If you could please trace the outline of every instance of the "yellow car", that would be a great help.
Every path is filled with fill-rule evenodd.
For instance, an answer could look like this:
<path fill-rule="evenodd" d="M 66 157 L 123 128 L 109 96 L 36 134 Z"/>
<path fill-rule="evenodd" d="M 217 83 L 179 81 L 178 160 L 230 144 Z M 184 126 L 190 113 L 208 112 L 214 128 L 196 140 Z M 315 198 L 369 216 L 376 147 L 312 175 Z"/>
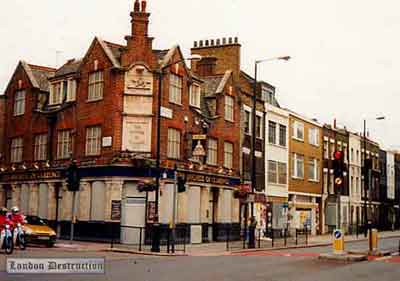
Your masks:
<path fill-rule="evenodd" d="M 56 241 L 56 233 L 53 229 L 49 227 L 45 221 L 39 217 L 35 216 L 26 216 L 26 223 L 24 226 L 26 237 L 26 243 L 43 244 L 49 247 L 53 247 Z"/>

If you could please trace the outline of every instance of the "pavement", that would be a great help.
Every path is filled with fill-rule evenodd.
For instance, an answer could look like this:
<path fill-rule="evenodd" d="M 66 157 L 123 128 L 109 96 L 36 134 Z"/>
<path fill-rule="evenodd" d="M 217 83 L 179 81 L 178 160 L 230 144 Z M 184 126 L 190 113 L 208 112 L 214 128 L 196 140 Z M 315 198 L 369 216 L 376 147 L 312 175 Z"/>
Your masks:
<path fill-rule="evenodd" d="M 82 252 L 95 251 L 103 252 L 110 251 L 122 253 L 162 256 L 222 256 L 240 253 L 263 251 L 267 251 L 287 249 L 306 248 L 320 247 L 327 246 L 331 246 L 332 242 L 332 235 L 322 235 L 320 236 L 310 236 L 308 240 L 308 245 L 302 244 L 297 245 L 292 244 L 288 246 L 279 245 L 275 245 L 275 247 L 267 246 L 260 249 L 242 249 L 241 242 L 237 242 L 238 248 L 227 251 L 226 242 L 211 243 L 188 245 L 184 249 L 182 245 L 176 245 L 176 254 L 168 254 L 165 247 L 162 248 L 161 253 L 152 253 L 149 246 L 144 247 L 140 252 L 137 246 L 133 246 L 116 244 L 112 249 L 108 243 L 83 242 L 60 240 L 56 243 L 56 247 L 64 249 L 67 251 L 78 251 Z M 345 245 L 355 242 L 364 242 L 369 241 L 362 235 L 347 235 L 345 238 Z M 400 238 L 400 231 L 379 232 L 379 239 L 383 240 L 391 238 Z M 398 244 L 396 248 L 398 251 Z"/>

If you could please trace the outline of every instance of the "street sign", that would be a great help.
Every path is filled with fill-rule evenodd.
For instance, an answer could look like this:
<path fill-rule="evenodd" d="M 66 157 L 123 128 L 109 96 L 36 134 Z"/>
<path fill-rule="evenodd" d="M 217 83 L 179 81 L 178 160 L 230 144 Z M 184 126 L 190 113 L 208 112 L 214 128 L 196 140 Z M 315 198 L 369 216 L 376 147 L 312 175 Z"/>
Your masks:
<path fill-rule="evenodd" d="M 335 229 L 333 232 L 333 250 L 334 254 L 343 254 L 344 252 L 344 238 L 342 230 L 338 229 Z"/>
<path fill-rule="evenodd" d="M 342 233 L 341 230 L 336 230 L 335 229 L 334 234 L 335 239 L 340 239 L 342 237 Z"/>
<path fill-rule="evenodd" d="M 206 140 L 207 138 L 207 136 L 203 134 L 201 135 L 193 135 L 192 138 L 194 140 Z"/>

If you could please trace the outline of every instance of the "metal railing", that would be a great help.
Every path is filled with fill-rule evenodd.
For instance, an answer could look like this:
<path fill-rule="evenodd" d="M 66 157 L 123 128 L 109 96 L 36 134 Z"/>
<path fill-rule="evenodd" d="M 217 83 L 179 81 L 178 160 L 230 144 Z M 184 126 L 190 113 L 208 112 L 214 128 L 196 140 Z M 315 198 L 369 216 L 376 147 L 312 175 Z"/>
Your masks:
<path fill-rule="evenodd" d="M 308 245 L 309 241 L 310 229 L 296 229 L 292 232 L 288 229 L 270 229 L 268 232 L 262 229 L 255 229 L 255 235 L 256 239 L 255 248 L 261 249 L 264 248 L 278 248 L 291 246 L 298 245 Z M 242 229 L 241 232 L 240 239 L 231 239 L 231 229 L 227 227 L 226 232 L 226 251 L 238 250 L 245 249 L 249 249 L 249 243 L 248 239 L 249 235 L 249 229 Z"/>
<path fill-rule="evenodd" d="M 126 242 L 122 244 L 120 239 L 116 237 L 117 230 L 112 232 L 111 239 L 112 237 L 110 246 L 112 250 L 116 245 L 117 245 L 141 252 L 151 251 L 151 248 L 153 236 L 153 229 L 152 225 L 148 225 L 144 227 L 131 226 L 121 225 L 120 230 L 121 236 L 126 235 L 130 237 L 124 241 L 131 240 L 130 242 Z M 188 231 L 186 227 L 179 227 L 175 229 L 175 241 L 172 240 L 172 229 L 168 227 L 161 228 L 160 251 L 163 252 L 170 253 L 181 252 L 186 253 L 186 246 L 188 242 Z M 128 230 L 128 233 L 125 231 Z"/>

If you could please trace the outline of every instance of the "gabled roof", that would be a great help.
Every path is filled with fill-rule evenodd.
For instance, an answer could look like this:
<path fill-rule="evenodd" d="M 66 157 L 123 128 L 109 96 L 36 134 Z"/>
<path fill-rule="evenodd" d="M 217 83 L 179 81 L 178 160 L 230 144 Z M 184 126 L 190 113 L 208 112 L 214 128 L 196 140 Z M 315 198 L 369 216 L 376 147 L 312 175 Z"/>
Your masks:
<path fill-rule="evenodd" d="M 224 90 L 227 83 L 231 77 L 233 72 L 231 70 L 227 70 L 223 75 L 218 75 L 214 76 L 204 77 L 202 79 L 204 82 L 202 87 L 204 92 L 205 92 L 205 98 L 211 98 L 223 93 Z"/>
<path fill-rule="evenodd" d="M 21 66 L 24 71 L 28 77 L 29 80 L 32 85 L 32 87 L 39 89 L 39 90 L 48 92 L 49 90 L 49 84 L 48 79 L 52 77 L 55 73 L 56 69 L 49 67 L 37 65 L 29 64 L 25 61 L 21 60 L 18 64 L 12 76 L 13 77 L 20 66 Z M 7 87 L 8 88 L 12 80 L 11 78 L 8 84 Z"/>
<path fill-rule="evenodd" d="M 83 62 L 89 53 L 90 53 L 96 42 L 100 43 L 99 44 L 103 50 L 107 57 L 115 68 L 121 68 L 120 59 L 121 54 L 121 50 L 119 49 L 123 48 L 123 46 L 118 44 L 112 43 L 105 41 L 98 37 L 95 37 L 90 46 L 88 50 L 82 60 Z"/>
<path fill-rule="evenodd" d="M 227 70 L 224 75 L 218 86 L 217 91 L 216 89 L 216 94 L 220 94 L 223 93 L 223 92 L 228 81 L 232 76 L 232 72 L 233 73 L 231 70 Z"/>
<path fill-rule="evenodd" d="M 165 54 L 164 55 L 163 57 L 160 57 L 159 62 L 159 67 L 162 68 L 173 62 L 171 61 L 175 53 L 178 52 L 180 56 L 180 57 L 184 58 L 183 53 L 182 53 L 180 48 L 179 45 L 175 45 L 171 48 L 164 54 L 165 51 L 158 54 L 161 55 Z M 191 72 L 187 66 L 185 61 L 180 62 L 183 66 L 188 76 L 191 78 Z"/>

